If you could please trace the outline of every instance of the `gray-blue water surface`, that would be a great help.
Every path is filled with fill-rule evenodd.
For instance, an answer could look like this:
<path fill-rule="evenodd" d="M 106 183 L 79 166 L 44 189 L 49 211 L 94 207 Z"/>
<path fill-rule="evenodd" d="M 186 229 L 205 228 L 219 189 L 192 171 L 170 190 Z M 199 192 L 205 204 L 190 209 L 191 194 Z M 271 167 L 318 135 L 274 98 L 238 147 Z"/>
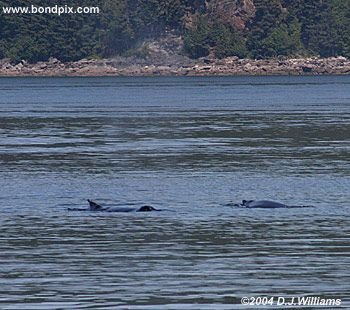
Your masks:
<path fill-rule="evenodd" d="M 0 309 L 241 309 L 240 299 L 245 296 L 293 297 L 310 296 L 342 299 L 342 307 L 349 308 L 350 276 L 350 222 L 348 217 L 350 208 L 350 76 L 324 76 L 320 77 L 261 77 L 93 78 L 0 78 Z M 67 207 L 86 207 L 88 197 L 106 206 L 138 206 L 149 204 L 168 211 L 143 213 L 114 213 L 68 212 Z M 314 205 L 314 208 L 265 210 L 234 208 L 226 205 L 243 199 L 268 199 L 290 204 Z"/>

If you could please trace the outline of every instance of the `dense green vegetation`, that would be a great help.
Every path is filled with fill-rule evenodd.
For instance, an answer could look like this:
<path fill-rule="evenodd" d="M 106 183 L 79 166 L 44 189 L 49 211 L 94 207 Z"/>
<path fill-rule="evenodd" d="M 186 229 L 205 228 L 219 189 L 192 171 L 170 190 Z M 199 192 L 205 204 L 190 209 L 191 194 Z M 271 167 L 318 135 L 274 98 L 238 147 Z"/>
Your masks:
<path fill-rule="evenodd" d="M 216 14 L 209 14 L 208 1 L 200 0 L 99 0 L 63 0 L 58 3 L 74 7 L 83 6 L 99 6 L 100 14 L 63 15 L 59 16 L 46 14 L 22 14 L 10 15 L 0 14 L 0 58 L 10 57 L 14 63 L 22 59 L 32 62 L 46 60 L 50 57 L 55 57 L 63 61 L 77 60 L 86 57 L 107 57 L 128 52 L 140 46 L 144 40 L 158 37 L 170 29 L 184 36 L 185 45 L 184 52 L 192 58 L 204 57 L 210 54 L 219 58 L 235 55 L 241 57 L 263 58 L 267 57 L 305 55 L 319 55 L 323 57 L 342 55 L 350 58 L 350 0 L 254 0 L 255 14 L 246 23 L 244 29 L 239 29 Z M 1 6 L 23 6 L 34 5 L 42 7 L 54 5 L 51 0 L 31 0 L 29 5 L 27 0 L 12 0 L 10 1 L 0 1 Z"/>

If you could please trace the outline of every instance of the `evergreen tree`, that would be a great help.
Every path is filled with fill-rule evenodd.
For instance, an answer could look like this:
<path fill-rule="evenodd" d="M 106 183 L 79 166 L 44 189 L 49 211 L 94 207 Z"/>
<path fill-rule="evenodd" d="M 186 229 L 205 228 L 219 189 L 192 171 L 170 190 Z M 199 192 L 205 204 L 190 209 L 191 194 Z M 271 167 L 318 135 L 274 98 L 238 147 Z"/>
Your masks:
<path fill-rule="evenodd" d="M 237 56 L 241 58 L 246 57 L 248 53 L 246 46 L 245 41 L 241 34 L 236 30 L 233 29 L 229 26 L 219 22 L 215 22 L 213 26 L 210 33 L 211 39 L 211 44 L 215 51 L 215 57 L 222 58 L 230 56 Z"/>
<path fill-rule="evenodd" d="M 350 57 L 350 0 L 331 0 L 331 11 L 333 23 L 332 25 L 336 34 L 336 37 L 334 41 L 336 55 L 341 55 L 345 56 Z"/>
<path fill-rule="evenodd" d="M 208 55 L 211 43 L 210 36 L 210 31 L 211 31 L 208 19 L 206 16 L 198 16 L 194 26 L 187 30 L 185 34 L 184 40 L 185 50 L 189 55 L 190 57 L 195 58 L 203 57 Z"/>
<path fill-rule="evenodd" d="M 251 21 L 249 25 L 250 31 L 248 38 L 248 47 L 253 57 L 262 58 L 268 56 L 272 56 L 268 50 L 266 49 L 266 45 L 268 41 L 268 37 L 279 27 L 284 18 L 282 6 L 279 0 L 255 0 L 256 11 L 255 16 Z M 277 34 L 277 32 L 274 36 L 282 34 L 281 33 Z M 282 29 L 280 32 L 284 31 Z M 274 40 L 271 38 L 272 42 Z"/>
<path fill-rule="evenodd" d="M 310 1 L 305 1 L 304 10 L 300 18 L 302 22 L 302 39 L 306 49 L 312 53 L 323 57 L 334 56 L 342 52 L 341 39 L 342 35 L 339 30 L 343 28 L 346 33 L 346 17 L 341 10 L 345 8 L 342 4 L 339 7 L 339 2 L 332 0 L 327 1 L 317 0 L 308 0 Z M 347 0 L 343 3 L 348 4 L 349 0 Z"/>
<path fill-rule="evenodd" d="M 292 55 L 296 53 L 302 49 L 302 45 L 300 39 L 301 25 L 295 20 L 289 25 L 283 23 L 274 29 L 266 38 L 261 41 L 261 48 L 265 56 L 272 57 L 283 55 L 283 56 Z"/>
<path fill-rule="evenodd" d="M 281 55 L 289 56 L 301 53 L 319 55 L 324 57 L 341 55 L 350 57 L 350 0 L 253 0 L 256 10 L 255 16 L 247 23 L 247 28 L 243 31 L 236 29 L 227 21 L 227 17 L 211 16 L 207 11 L 209 0 L 83 0 L 61 0 L 59 6 L 98 6 L 101 11 L 98 15 L 86 14 L 63 15 L 59 16 L 46 14 L 24 14 L 10 15 L 0 14 L 0 58 L 9 57 L 14 63 L 23 59 L 31 62 L 44 61 L 53 56 L 63 61 L 72 61 L 87 57 L 107 57 L 124 53 L 141 45 L 145 40 L 158 37 L 171 29 L 183 35 L 186 53 L 195 59 L 213 53 L 219 58 L 234 55 L 241 57 L 251 56 L 255 58 L 274 57 Z M 26 7 L 32 5 L 39 7 L 53 6 L 52 0 L 31 0 L 30 4 L 25 0 L 1 0 L 1 7 L 16 6 Z"/>

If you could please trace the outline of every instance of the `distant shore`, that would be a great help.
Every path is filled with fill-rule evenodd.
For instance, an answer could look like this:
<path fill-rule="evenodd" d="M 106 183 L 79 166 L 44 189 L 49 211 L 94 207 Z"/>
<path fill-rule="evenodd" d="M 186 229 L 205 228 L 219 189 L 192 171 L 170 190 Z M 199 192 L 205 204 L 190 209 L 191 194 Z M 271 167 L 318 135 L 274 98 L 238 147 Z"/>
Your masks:
<path fill-rule="evenodd" d="M 94 59 L 92 60 L 84 59 L 74 62 L 70 62 L 64 63 L 54 58 L 50 58 L 47 62 L 40 62 L 33 64 L 22 61 L 17 64 L 13 64 L 7 59 L 0 60 L 0 76 L 4 77 L 15 76 L 19 77 L 24 76 L 135 76 L 218 76 L 241 75 L 350 75 L 350 60 L 344 57 L 320 58 L 315 57 L 305 58 L 281 59 L 264 59 L 260 60 L 248 59 L 240 59 L 237 57 L 230 57 L 223 59 L 213 59 L 205 58 L 184 63 L 160 64 L 153 64 L 131 59 L 126 59 L 119 57 L 112 59 Z"/>

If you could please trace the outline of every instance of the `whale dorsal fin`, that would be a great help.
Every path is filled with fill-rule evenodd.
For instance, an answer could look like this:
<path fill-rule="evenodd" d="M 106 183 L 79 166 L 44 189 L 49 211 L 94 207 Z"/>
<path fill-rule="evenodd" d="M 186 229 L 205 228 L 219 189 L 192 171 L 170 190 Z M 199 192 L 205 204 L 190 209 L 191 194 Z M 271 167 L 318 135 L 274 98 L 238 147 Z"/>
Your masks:
<path fill-rule="evenodd" d="M 102 208 L 103 207 L 98 204 L 88 199 L 87 201 L 89 202 L 90 210 L 101 210 Z"/>
<path fill-rule="evenodd" d="M 255 200 L 242 200 L 242 205 L 245 206 L 249 205 L 249 203 L 251 203 Z"/>

